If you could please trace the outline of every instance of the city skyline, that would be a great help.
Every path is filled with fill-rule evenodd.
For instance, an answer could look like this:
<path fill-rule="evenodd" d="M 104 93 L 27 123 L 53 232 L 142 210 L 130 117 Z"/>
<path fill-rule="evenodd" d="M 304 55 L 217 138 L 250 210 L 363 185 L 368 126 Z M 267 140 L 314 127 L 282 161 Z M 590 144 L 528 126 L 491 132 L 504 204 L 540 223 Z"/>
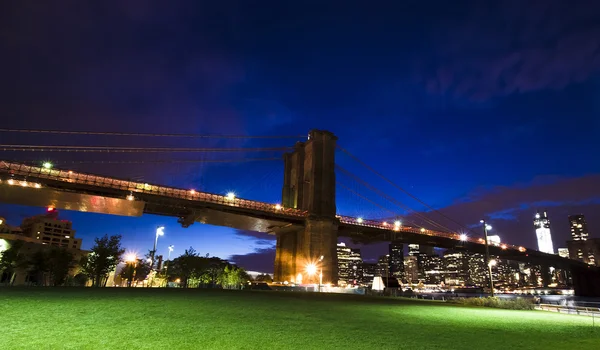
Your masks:
<path fill-rule="evenodd" d="M 586 8 L 568 7 L 523 3 L 500 14 L 492 7 L 475 2 L 460 4 L 438 3 L 435 14 L 427 4 L 416 4 L 414 8 L 392 7 L 375 22 L 368 14 L 376 9 L 349 4 L 344 8 L 324 6 L 320 15 L 298 4 L 292 11 L 273 1 L 269 14 L 243 3 L 233 6 L 213 4 L 200 8 L 192 1 L 183 1 L 166 11 L 153 5 L 119 6 L 103 12 L 83 3 L 77 10 L 65 4 L 43 5 L 35 10 L 17 2 L 6 11 L 7 18 L 25 18 L 29 21 L 3 20 L 1 50 L 8 53 L 0 70 L 5 83 L 0 85 L 5 128 L 256 135 L 303 135 L 315 127 L 336 133 L 341 145 L 441 212 L 479 232 L 478 221 L 485 217 L 504 241 L 533 248 L 537 247 L 530 219 L 537 209 L 545 208 L 552 220 L 555 248 L 570 237 L 567 215 L 585 213 L 591 235 L 597 237 L 600 226 L 600 164 L 592 156 L 600 151 L 597 95 L 600 87 L 600 64 L 594 52 L 596 26 L 573 28 L 572 23 L 586 23 L 599 9 L 597 3 Z M 176 255 L 190 246 L 202 252 L 260 267 L 273 265 L 275 237 L 196 224 L 183 230 L 173 218 L 155 217 L 129 218 L 62 211 L 61 215 L 74 222 L 87 249 L 95 236 L 123 233 L 124 244 L 143 251 L 151 244 L 156 225 L 167 227 L 158 250 L 166 256 L 166 246 L 174 243 Z M 281 201 L 282 163 L 134 165 L 127 167 L 73 164 L 74 170 L 107 172 L 119 176 L 219 193 L 234 191 L 241 197 L 276 203 Z M 99 137 L 61 137 L 0 134 L 4 143 L 74 144 L 93 145 L 107 142 Z M 123 139 L 112 138 L 110 144 L 176 147 L 199 146 L 192 141 Z M 365 216 L 375 210 L 341 192 L 337 208 L 346 215 Z M 13 224 L 44 209 L 1 205 L 0 213 Z M 276 142 L 207 140 L 201 146 L 268 146 Z M 375 259 L 387 249 L 383 243 L 361 248 L 365 255 Z M 510 21 L 513 32 L 494 22 L 497 15 Z M 68 156 L 43 154 L 44 159 L 67 161 Z M 159 28 L 177 26 L 176 37 Z M 187 155 L 206 160 L 220 159 L 213 155 Z M 5 153 L 10 159 L 26 156 L 22 153 Z M 392 196 L 402 196 L 396 190 L 386 189 Z M 338 26 L 330 26 L 331 17 L 339 20 Z M 295 139 L 276 144 L 292 146 Z M 284 42 L 295 43 L 278 50 Z M 146 155 L 143 160 L 161 159 Z"/>

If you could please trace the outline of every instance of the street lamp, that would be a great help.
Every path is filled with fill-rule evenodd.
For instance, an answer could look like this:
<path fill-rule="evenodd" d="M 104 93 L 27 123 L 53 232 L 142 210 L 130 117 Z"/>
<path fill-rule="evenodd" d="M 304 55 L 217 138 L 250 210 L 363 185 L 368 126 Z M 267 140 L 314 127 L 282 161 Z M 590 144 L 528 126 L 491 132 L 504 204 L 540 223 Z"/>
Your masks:
<path fill-rule="evenodd" d="M 492 267 L 492 261 L 490 261 L 489 251 L 488 236 L 488 230 L 492 230 L 492 227 L 486 223 L 486 221 L 482 219 L 480 222 L 482 224 L 484 233 L 485 241 L 485 263 L 488 267 L 488 273 L 489 285 L 492 298 L 494 295 L 494 288 L 493 281 L 491 265 Z M 495 261 L 494 259 L 494 263 L 495 265 Z"/>
<path fill-rule="evenodd" d="M 169 245 L 168 250 L 169 248 L 168 257 L 168 262 L 170 259 L 170 255 L 171 253 L 174 249 L 174 245 Z"/>
<path fill-rule="evenodd" d="M 154 267 L 154 265 L 155 253 L 156 253 L 158 237 L 164 235 L 164 226 L 158 226 L 156 230 L 155 240 L 154 242 L 154 246 L 151 257 L 151 269 L 155 268 Z"/>
<path fill-rule="evenodd" d="M 169 245 L 168 250 L 168 258 L 166 263 L 165 274 L 166 285 L 168 288 L 168 271 L 170 263 L 170 257 L 171 253 L 174 249 L 174 245 Z"/>
<path fill-rule="evenodd" d="M 136 254 L 132 252 L 133 253 L 128 253 L 125 257 L 126 266 L 127 266 L 129 270 L 128 279 L 128 287 L 131 287 L 135 271 L 137 267 L 137 258 Z"/>
<path fill-rule="evenodd" d="M 323 275 L 322 262 L 324 257 L 322 254 L 319 259 L 320 265 L 319 281 L 318 292 L 322 291 L 321 290 L 322 281 Z"/>

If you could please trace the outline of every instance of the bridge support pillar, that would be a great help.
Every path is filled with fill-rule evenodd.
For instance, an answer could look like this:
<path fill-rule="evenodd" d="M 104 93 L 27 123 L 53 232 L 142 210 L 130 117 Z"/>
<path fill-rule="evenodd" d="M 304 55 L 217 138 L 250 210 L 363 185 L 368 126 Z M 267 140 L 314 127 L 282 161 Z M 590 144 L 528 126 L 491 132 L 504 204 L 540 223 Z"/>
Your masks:
<path fill-rule="evenodd" d="M 281 282 L 287 281 L 297 283 L 319 283 L 319 275 L 322 274 L 322 283 L 328 283 L 337 284 L 338 275 L 337 264 L 337 233 L 338 225 L 337 220 L 310 217 L 305 220 L 305 229 L 298 231 L 278 234 L 277 238 L 274 280 Z"/>

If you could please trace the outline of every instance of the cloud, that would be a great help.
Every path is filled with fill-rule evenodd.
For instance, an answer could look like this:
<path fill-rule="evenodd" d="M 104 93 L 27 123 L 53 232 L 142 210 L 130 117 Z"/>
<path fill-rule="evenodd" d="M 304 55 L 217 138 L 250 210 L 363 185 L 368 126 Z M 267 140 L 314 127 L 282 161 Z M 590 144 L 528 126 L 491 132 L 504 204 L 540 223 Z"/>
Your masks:
<path fill-rule="evenodd" d="M 494 227 L 494 231 L 509 243 L 526 245 L 533 248 L 537 247 L 533 226 L 533 216 L 536 210 L 547 210 L 550 216 L 555 244 L 563 246 L 565 241 L 569 239 L 568 215 L 581 213 L 587 216 L 588 221 L 591 227 L 600 227 L 600 222 L 592 215 L 600 212 L 600 174 L 570 178 L 540 177 L 535 179 L 529 183 L 510 186 L 499 186 L 487 189 L 478 189 L 451 205 L 440 209 L 442 213 L 458 222 L 472 227 L 474 231 L 479 230 L 479 220 L 486 217 Z M 423 213 L 428 217 L 454 230 L 458 230 L 458 225 L 434 213 Z M 410 220 L 419 222 L 418 218 L 409 216 Z"/>
<path fill-rule="evenodd" d="M 242 255 L 233 255 L 228 258 L 229 261 L 234 263 L 243 268 L 250 271 L 254 271 L 270 273 L 274 273 L 275 248 L 273 247 L 271 248 L 262 248 L 256 249 L 253 253 Z"/>
<path fill-rule="evenodd" d="M 433 27 L 431 35 L 435 54 L 420 59 L 430 62 L 421 65 L 421 79 L 431 93 L 482 101 L 498 96 L 544 89 L 560 89 L 572 83 L 581 82 L 600 71 L 600 22 L 593 20 L 600 15 L 600 3 L 581 0 L 579 5 L 558 0 L 536 1 L 505 0 L 497 2 L 474 2 L 469 6 L 464 18 L 448 20 L 441 26 Z"/>

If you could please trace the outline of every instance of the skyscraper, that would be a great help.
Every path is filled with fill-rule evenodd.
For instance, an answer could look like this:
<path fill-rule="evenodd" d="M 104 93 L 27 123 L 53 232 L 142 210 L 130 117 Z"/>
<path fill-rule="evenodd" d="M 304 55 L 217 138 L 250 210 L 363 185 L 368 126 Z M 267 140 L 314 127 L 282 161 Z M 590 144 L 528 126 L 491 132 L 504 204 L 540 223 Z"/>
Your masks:
<path fill-rule="evenodd" d="M 535 214 L 534 225 L 538 242 L 538 250 L 542 252 L 550 254 L 554 254 L 553 244 L 551 236 L 550 227 L 550 222 L 546 211 L 544 211 L 543 214 L 537 213 Z"/>
<path fill-rule="evenodd" d="M 359 282 L 362 268 L 362 259 L 360 254 L 360 250 L 347 247 L 343 242 L 337 243 L 338 278 L 339 284 L 354 284 Z"/>
<path fill-rule="evenodd" d="M 417 257 L 413 255 L 414 256 L 408 255 L 410 256 L 405 257 L 404 261 L 405 275 L 405 280 L 409 283 L 414 283 L 418 282 L 418 272 Z"/>
<path fill-rule="evenodd" d="M 569 252 L 568 248 L 558 248 L 558 255 L 561 257 L 565 258 L 569 258 Z"/>
<path fill-rule="evenodd" d="M 404 268 L 404 247 L 402 243 L 394 241 L 390 243 L 389 248 L 389 263 L 390 275 L 397 278 L 401 278 L 403 276 Z"/>
<path fill-rule="evenodd" d="M 570 223 L 571 233 L 572 239 L 576 241 L 584 241 L 588 239 L 589 234 L 586 221 L 584 215 L 570 215 L 568 218 Z"/>

